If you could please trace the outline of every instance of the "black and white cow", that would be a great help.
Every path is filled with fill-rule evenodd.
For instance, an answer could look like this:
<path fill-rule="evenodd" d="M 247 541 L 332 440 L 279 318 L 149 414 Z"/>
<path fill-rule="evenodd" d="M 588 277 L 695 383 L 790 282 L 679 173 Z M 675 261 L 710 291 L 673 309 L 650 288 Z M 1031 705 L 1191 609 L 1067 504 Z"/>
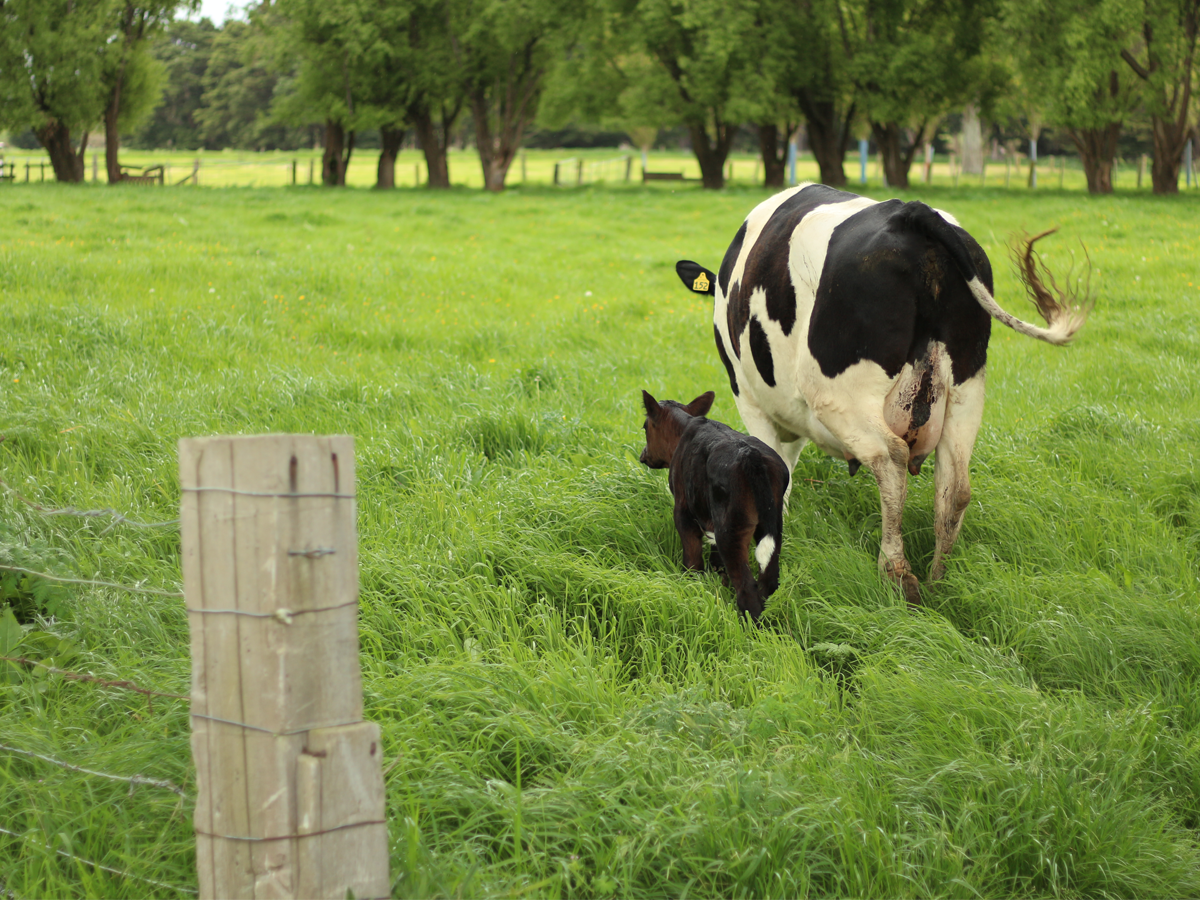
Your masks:
<path fill-rule="evenodd" d="M 907 471 L 917 475 L 925 458 L 935 450 L 935 550 L 929 578 L 940 579 L 971 496 L 968 467 L 983 411 L 986 356 L 992 317 L 1023 334 L 1056 344 L 1067 343 L 1084 323 L 1088 308 L 1060 292 L 1053 298 L 1037 273 L 1030 239 L 1025 242 L 1021 277 L 1049 327 L 1041 328 L 1010 316 L 994 300 L 991 265 L 981 246 L 949 215 L 919 202 L 877 201 L 812 183 L 774 195 L 751 211 L 730 245 L 717 275 L 688 260 L 676 264 L 680 277 L 692 291 L 715 294 L 714 330 L 717 347 L 746 429 L 778 452 L 791 472 L 804 445 L 811 440 L 825 453 L 848 460 L 852 475 L 862 463 L 872 471 L 880 488 L 882 513 L 881 569 L 912 603 L 919 603 L 919 587 L 904 554 L 901 529 Z"/>

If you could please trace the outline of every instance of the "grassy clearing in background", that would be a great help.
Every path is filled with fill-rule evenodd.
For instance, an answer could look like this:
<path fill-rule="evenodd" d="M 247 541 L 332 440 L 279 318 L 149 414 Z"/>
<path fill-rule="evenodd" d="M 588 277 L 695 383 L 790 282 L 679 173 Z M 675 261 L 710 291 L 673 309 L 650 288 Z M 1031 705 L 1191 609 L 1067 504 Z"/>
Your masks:
<path fill-rule="evenodd" d="M 1050 267 L 1063 274 L 1078 237 L 1100 271 L 1101 303 L 1075 346 L 1060 350 L 993 328 L 988 402 L 973 464 L 974 497 L 946 580 L 913 612 L 875 574 L 880 515 L 875 482 L 810 449 L 801 456 L 783 543 L 781 584 L 758 629 L 745 628 L 717 578 L 683 576 L 663 475 L 639 466 L 640 387 L 682 401 L 716 389 L 714 417 L 741 427 L 711 340 L 710 307 L 680 286 L 672 266 L 682 256 L 715 267 L 759 189 L 449 191 L 173 190 L 0 186 L 0 317 L 0 478 L 45 507 L 112 508 L 148 521 L 178 514 L 175 444 L 180 436 L 278 431 L 355 434 L 359 482 L 362 658 L 368 715 L 384 728 L 394 891 L 397 896 L 1194 896 L 1200 889 L 1200 606 L 1197 602 L 1200 408 L 1196 203 L 1192 199 L 940 189 L 909 193 L 953 212 L 992 256 L 1000 303 L 1029 318 L 1003 250 L 1011 232 L 1063 226 L 1045 245 Z M 0 888 L 19 896 L 168 896 L 194 887 L 190 804 L 166 791 L 109 782 L 0 749 L 0 824 Z M 9 667 L 0 671 L 0 743 L 109 773 L 167 778 L 193 792 L 186 706 Z M 18 637 L 0 621 L 0 643 L 75 670 L 186 694 L 190 672 L 182 601 L 14 582 L 0 588 L 25 622 Z M 0 563 L 171 588 L 179 583 L 178 535 L 39 514 L 0 491 Z M 921 575 L 932 557 L 932 468 L 912 481 L 903 534 Z M 132 879 L 92 869 L 58 850 L 132 874 Z"/>

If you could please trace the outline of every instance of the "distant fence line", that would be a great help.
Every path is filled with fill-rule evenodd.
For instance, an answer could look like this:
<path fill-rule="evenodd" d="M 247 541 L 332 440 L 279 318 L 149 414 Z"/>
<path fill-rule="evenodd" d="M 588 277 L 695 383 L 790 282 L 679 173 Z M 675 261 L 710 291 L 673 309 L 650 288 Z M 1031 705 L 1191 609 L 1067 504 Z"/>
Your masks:
<path fill-rule="evenodd" d="M 647 161 L 629 153 L 600 158 L 582 156 L 558 157 L 540 152 L 532 156 L 523 151 L 508 172 L 508 186 L 527 184 L 563 187 L 659 181 L 699 182 L 698 164 L 690 156 L 656 154 Z M 189 160 L 168 160 L 143 166 L 122 165 L 123 180 L 139 184 L 265 187 L 320 185 L 321 168 L 316 157 L 279 156 L 269 159 L 217 159 L 199 156 Z M 983 161 L 982 173 L 964 173 L 959 155 L 953 151 L 937 160 L 928 154 L 913 163 L 909 184 L 976 185 L 985 187 L 1087 189 L 1078 157 L 1071 155 L 1046 156 L 1031 161 L 1024 153 Z M 43 183 L 55 180 L 49 158 L 27 158 L 0 160 L 0 183 Z M 1149 189 L 1149 155 L 1114 160 L 1113 184 L 1121 189 Z M 846 157 L 847 174 L 858 168 L 851 182 L 861 186 L 888 186 L 879 155 L 851 154 Z M 729 184 L 760 185 L 763 172 L 761 158 L 743 156 L 727 160 L 724 175 Z M 414 161 L 410 150 L 408 157 L 396 160 L 395 181 L 396 187 L 420 187 L 428 184 L 427 170 L 422 157 Z M 375 156 L 358 155 L 351 164 L 349 182 L 356 186 L 373 185 L 377 168 Z M 802 157 L 798 169 L 789 168 L 789 183 L 817 179 L 816 161 Z M 1184 189 L 1200 185 L 1191 153 L 1185 153 L 1181 168 Z M 454 158 L 452 177 L 468 166 L 470 186 L 478 186 L 477 164 Z M 107 179 L 96 154 L 92 155 L 91 182 Z"/>

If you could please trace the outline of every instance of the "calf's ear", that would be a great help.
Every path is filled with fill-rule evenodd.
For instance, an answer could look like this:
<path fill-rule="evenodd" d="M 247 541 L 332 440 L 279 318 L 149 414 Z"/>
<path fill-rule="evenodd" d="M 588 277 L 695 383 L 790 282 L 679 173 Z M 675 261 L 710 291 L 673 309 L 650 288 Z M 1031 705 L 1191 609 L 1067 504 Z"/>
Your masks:
<path fill-rule="evenodd" d="M 715 289 L 717 278 L 716 274 L 691 260 L 681 260 L 676 263 L 676 270 L 684 285 L 694 292 L 704 294 L 715 294 Z"/>
<path fill-rule="evenodd" d="M 660 410 L 659 402 L 647 391 L 643 389 L 642 393 L 643 401 L 648 416 L 655 417 Z"/>
<path fill-rule="evenodd" d="M 713 404 L 715 397 L 714 391 L 708 391 L 696 398 L 687 405 L 686 410 L 692 417 L 706 416 Z"/>

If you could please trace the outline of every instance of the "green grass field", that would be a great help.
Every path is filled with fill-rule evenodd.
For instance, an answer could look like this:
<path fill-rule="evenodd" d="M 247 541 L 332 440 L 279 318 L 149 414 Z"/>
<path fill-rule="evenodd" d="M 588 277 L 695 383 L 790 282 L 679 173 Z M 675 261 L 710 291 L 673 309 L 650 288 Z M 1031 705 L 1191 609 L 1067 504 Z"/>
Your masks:
<path fill-rule="evenodd" d="M 176 190 L 0 184 L 0 479 L 43 507 L 112 508 L 147 522 L 178 515 L 177 440 L 183 436 L 277 431 L 354 434 L 359 478 L 362 661 L 368 717 L 382 724 L 395 897 L 1182 897 L 1200 894 L 1200 474 L 1199 201 L 1148 196 L 937 188 L 909 193 L 955 213 L 992 256 L 1000 304 L 1031 319 L 1004 254 L 1011 232 L 1062 226 L 1045 244 L 1049 265 L 1061 274 L 1082 238 L 1098 270 L 1099 304 L 1077 344 L 1061 350 L 993 328 L 988 403 L 973 462 L 973 498 L 947 577 L 912 611 L 876 575 L 880 514 L 874 480 L 808 449 L 801 457 L 785 529 L 781 585 L 757 629 L 744 627 L 718 578 L 683 576 L 664 474 L 640 467 L 640 388 L 683 401 L 714 388 L 714 417 L 741 427 L 712 339 L 709 307 L 679 285 L 672 266 L 684 256 L 714 267 L 761 189 L 525 188 L 505 193 L 211 188 Z M 182 896 L 195 889 L 187 706 L 0 662 L 0 897 Z M 0 590 L 23 624 L 0 617 L 0 651 L 172 693 L 189 691 L 188 635 L 181 600 L 6 577 Z M 0 562 L 63 575 L 179 589 L 178 532 L 38 513 L 0 488 Z M 932 466 L 912 481 L 904 529 L 910 559 L 923 578 L 933 551 Z M 171 780 L 189 795 L 95 777 L 14 750 L 97 771 Z"/>

